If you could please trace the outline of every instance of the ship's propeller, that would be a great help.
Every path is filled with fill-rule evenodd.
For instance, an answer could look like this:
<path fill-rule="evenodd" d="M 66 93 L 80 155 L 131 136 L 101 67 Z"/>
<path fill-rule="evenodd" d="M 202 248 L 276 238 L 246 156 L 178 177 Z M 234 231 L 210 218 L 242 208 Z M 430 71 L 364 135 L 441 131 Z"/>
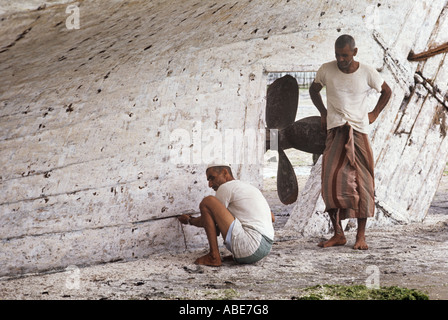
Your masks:
<path fill-rule="evenodd" d="M 284 150 L 292 148 L 315 154 L 322 154 L 325 147 L 326 132 L 322 131 L 320 117 L 316 116 L 305 118 L 295 121 L 298 107 L 299 91 L 297 80 L 288 74 L 272 82 L 267 91 L 266 106 L 266 117 L 267 133 L 266 145 L 268 150 L 274 145 L 270 137 L 275 137 L 274 130 L 269 129 L 277 129 L 277 145 L 279 157 L 277 172 L 277 190 L 279 198 L 283 204 L 290 204 L 296 202 L 298 195 L 298 185 L 296 176 L 292 165 L 285 153 Z"/>

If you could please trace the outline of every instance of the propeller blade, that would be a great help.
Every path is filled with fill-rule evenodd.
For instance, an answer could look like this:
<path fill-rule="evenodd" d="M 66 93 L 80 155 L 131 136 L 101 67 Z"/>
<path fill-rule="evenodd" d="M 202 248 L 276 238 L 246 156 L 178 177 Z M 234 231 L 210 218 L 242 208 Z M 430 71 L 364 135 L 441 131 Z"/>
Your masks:
<path fill-rule="evenodd" d="M 284 204 L 290 204 L 294 203 L 297 199 L 298 195 L 298 187 L 297 178 L 295 174 L 294 170 L 289 160 L 283 150 L 284 149 L 279 148 L 279 161 L 277 171 L 277 191 L 280 201 Z"/>
<path fill-rule="evenodd" d="M 321 126 L 321 116 L 312 116 L 310 117 L 304 118 L 297 121 L 283 130 L 279 134 L 279 143 L 281 148 L 285 150 L 290 148 L 294 148 L 306 152 L 314 154 L 322 154 L 325 148 L 326 137 L 326 133 Z"/>
<path fill-rule="evenodd" d="M 266 124 L 269 129 L 283 129 L 294 123 L 298 106 L 299 94 L 299 90 L 297 82 L 295 78 L 289 75 L 286 75 L 274 81 L 269 87 L 267 91 L 266 104 Z"/>

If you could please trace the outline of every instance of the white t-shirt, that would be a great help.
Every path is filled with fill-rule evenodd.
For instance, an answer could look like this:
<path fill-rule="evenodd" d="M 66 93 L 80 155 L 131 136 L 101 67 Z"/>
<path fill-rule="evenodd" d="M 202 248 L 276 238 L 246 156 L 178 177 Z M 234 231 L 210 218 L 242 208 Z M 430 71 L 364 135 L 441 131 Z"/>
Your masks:
<path fill-rule="evenodd" d="M 242 226 L 249 226 L 272 240 L 274 239 L 274 230 L 272 222 L 271 211 L 269 205 L 259 189 L 247 183 L 237 180 L 231 180 L 221 185 L 216 192 L 216 196 L 232 214 L 236 218 L 241 222 Z"/>
<path fill-rule="evenodd" d="M 368 134 L 368 127 L 369 125 L 368 114 L 370 107 L 366 101 L 367 95 L 371 89 L 375 89 L 377 92 L 381 92 L 381 88 L 384 81 L 380 75 L 373 67 L 360 63 L 358 70 L 349 74 L 344 73 L 339 69 L 336 60 L 323 64 L 318 70 L 314 81 L 326 87 L 327 103 L 327 129 L 329 129 L 343 125 L 347 122 L 357 131 Z"/>

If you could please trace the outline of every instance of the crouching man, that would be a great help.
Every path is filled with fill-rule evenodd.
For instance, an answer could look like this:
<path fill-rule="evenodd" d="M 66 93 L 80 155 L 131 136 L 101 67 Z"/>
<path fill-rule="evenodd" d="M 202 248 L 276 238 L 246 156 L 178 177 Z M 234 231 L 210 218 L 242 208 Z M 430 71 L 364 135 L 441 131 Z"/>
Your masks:
<path fill-rule="evenodd" d="M 274 230 L 273 225 L 274 217 L 266 200 L 260 191 L 255 187 L 247 183 L 234 179 L 231 169 L 228 165 L 209 165 L 206 171 L 207 179 L 211 188 L 216 191 L 216 196 L 209 196 L 203 199 L 200 205 L 201 216 L 195 218 L 188 215 L 182 215 L 178 218 L 181 223 L 195 225 L 193 226 L 204 228 L 208 239 L 210 250 L 208 254 L 197 259 L 196 264 L 212 266 L 221 266 L 222 262 L 219 250 L 217 237 L 222 234 L 227 249 L 232 252 L 233 258 L 237 263 L 248 264 L 256 262 L 267 256 L 271 249 L 274 237 Z"/>

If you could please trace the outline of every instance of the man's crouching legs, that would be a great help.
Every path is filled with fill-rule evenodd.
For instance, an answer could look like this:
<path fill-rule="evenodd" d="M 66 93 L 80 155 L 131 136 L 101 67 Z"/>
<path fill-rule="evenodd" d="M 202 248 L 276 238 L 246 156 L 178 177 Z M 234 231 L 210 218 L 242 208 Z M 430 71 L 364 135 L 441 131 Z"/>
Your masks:
<path fill-rule="evenodd" d="M 233 215 L 228 210 L 215 196 L 208 196 L 201 201 L 199 208 L 200 208 L 201 216 L 196 218 L 190 218 L 190 223 L 195 226 L 204 228 L 209 242 L 210 252 L 206 255 L 197 259 L 195 262 L 196 264 L 212 266 L 221 266 L 222 262 L 220 257 L 217 237 L 219 230 L 225 239 L 229 228 L 234 219 Z M 187 221 L 184 216 L 179 216 L 179 221 L 186 223 Z"/>

